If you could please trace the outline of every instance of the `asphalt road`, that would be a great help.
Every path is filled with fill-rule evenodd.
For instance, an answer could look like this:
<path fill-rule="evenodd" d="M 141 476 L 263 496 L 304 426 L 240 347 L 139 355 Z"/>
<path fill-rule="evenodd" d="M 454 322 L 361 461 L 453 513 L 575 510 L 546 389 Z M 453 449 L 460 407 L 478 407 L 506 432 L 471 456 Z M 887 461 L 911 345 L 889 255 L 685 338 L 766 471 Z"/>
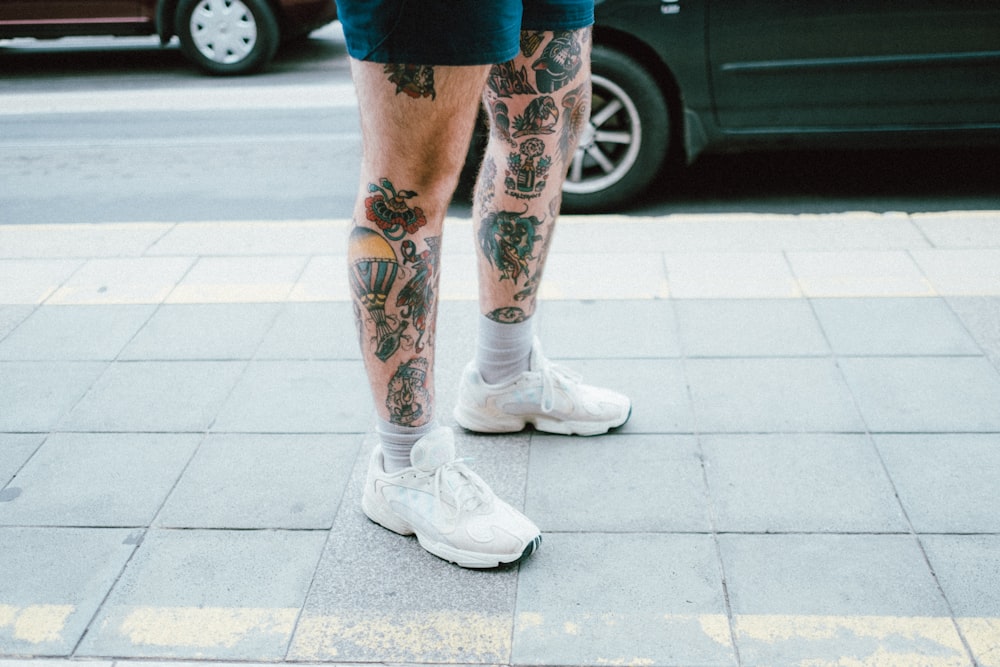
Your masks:
<path fill-rule="evenodd" d="M 213 78 L 202 75 L 184 60 L 175 44 L 162 49 L 154 39 L 80 39 L 40 42 L 17 40 L 0 43 L 0 224 L 153 221 L 330 219 L 348 216 L 356 189 L 360 136 L 342 34 L 336 24 L 283 51 L 266 73 L 244 78 Z M 683 212 L 814 212 L 860 210 L 928 211 L 996 208 L 1000 190 L 996 177 L 1000 151 L 921 150 L 830 153 L 778 153 L 704 157 L 688 168 L 668 174 L 632 212 L 649 215 Z M 462 215 L 468 207 L 459 200 L 454 211 Z"/>

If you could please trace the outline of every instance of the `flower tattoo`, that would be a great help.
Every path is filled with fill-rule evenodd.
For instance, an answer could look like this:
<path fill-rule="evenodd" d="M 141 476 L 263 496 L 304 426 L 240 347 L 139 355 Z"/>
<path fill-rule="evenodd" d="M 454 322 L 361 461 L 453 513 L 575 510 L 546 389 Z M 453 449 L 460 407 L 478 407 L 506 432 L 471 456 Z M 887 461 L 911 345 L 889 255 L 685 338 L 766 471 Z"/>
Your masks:
<path fill-rule="evenodd" d="M 381 187 L 373 183 L 369 184 L 368 189 L 374 195 L 367 198 L 365 202 L 367 219 L 377 225 L 389 240 L 396 241 L 402 239 L 407 234 L 413 234 L 428 223 L 421 208 L 409 206 L 406 201 L 416 196 L 416 192 L 405 190 L 396 190 L 388 179 L 384 178 L 380 181 Z"/>

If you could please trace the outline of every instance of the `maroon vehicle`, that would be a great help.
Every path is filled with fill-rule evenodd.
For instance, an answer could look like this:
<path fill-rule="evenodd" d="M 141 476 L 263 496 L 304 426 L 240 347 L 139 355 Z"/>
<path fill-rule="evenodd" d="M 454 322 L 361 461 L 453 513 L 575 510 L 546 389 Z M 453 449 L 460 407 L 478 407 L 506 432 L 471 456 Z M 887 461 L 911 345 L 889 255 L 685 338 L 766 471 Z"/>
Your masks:
<path fill-rule="evenodd" d="M 164 44 L 177 35 L 184 54 L 205 71 L 219 75 L 245 74 L 259 70 L 271 60 L 281 43 L 306 34 L 334 20 L 336 16 L 335 0 L 0 0 L 0 39 L 20 37 L 47 38 L 88 35 L 101 36 L 158 35 Z"/>

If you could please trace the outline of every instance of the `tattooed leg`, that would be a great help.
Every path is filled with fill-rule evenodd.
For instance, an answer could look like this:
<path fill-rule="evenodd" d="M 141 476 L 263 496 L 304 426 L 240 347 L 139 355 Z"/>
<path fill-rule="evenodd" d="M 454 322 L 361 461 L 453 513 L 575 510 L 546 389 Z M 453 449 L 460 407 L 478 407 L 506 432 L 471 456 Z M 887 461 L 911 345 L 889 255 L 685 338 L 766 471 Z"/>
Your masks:
<path fill-rule="evenodd" d="M 483 100 L 492 124 L 487 149 L 476 189 L 473 208 L 479 248 L 479 281 L 481 313 L 495 322 L 512 323 L 526 321 L 535 311 L 535 301 L 561 200 L 560 194 L 567 169 L 588 116 L 590 97 L 590 29 L 571 31 L 522 33 L 521 52 L 513 61 L 492 67 Z"/>
<path fill-rule="evenodd" d="M 434 347 L 443 220 L 463 165 L 488 67 L 438 67 L 351 62 L 359 100 L 364 148 L 360 187 L 348 249 L 348 266 L 363 358 L 378 417 L 392 437 L 383 438 L 383 444 L 407 430 L 429 425 L 434 420 Z"/>

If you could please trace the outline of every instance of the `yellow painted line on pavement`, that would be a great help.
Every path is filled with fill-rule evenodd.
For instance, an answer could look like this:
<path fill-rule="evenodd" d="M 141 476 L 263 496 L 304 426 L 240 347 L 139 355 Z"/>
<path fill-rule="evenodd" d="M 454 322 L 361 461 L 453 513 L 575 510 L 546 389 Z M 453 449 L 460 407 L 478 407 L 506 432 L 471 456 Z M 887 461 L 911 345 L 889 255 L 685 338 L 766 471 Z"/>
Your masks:
<path fill-rule="evenodd" d="M 179 647 L 204 649 L 221 647 L 230 648 L 237 646 L 245 638 L 266 635 L 277 635 L 284 639 L 290 638 L 299 612 L 298 608 L 172 607 L 150 607 L 135 607 L 128 611 L 120 621 L 108 621 L 112 628 L 104 627 L 102 631 L 112 630 L 125 637 L 135 646 Z"/>
<path fill-rule="evenodd" d="M 40 644 L 59 641 L 62 637 L 68 618 L 76 610 L 74 605 L 35 604 L 26 606 L 16 606 L 0 604 L 0 630 L 12 629 L 11 635 L 14 640 L 26 642 L 32 644 Z"/>
<path fill-rule="evenodd" d="M 118 608 L 93 631 L 120 636 L 136 647 L 191 649 L 232 648 L 267 635 L 286 643 L 295 631 L 292 654 L 296 660 L 322 660 L 363 655 L 389 662 L 436 661 L 504 662 L 509 660 L 516 641 L 573 642 L 634 628 L 636 619 L 622 614 L 593 612 L 570 616 L 523 612 L 517 615 L 513 629 L 510 615 L 454 611 L 382 613 L 371 609 L 303 617 L 296 628 L 299 608 L 173 607 L 141 606 Z M 969 667 L 970 659 L 953 620 L 945 616 L 740 614 L 734 618 L 734 633 L 742 657 L 755 664 L 776 663 L 806 667 Z M 65 625 L 77 607 L 67 604 L 0 605 L 0 646 L 5 639 L 39 645 L 64 640 Z M 682 640 L 690 647 L 732 649 L 729 621 L 724 614 L 666 614 L 645 616 L 641 624 L 648 630 Z M 961 616 L 956 621 L 980 667 L 1000 667 L 1000 617 Z M 592 664 L 641 666 L 656 663 L 656 656 L 596 654 L 587 658 Z"/>
<path fill-rule="evenodd" d="M 340 614 L 302 618 L 292 650 L 296 659 L 319 660 L 335 658 L 346 652 L 370 654 L 388 662 L 419 661 L 422 656 L 437 661 L 459 661 L 495 662 L 508 660 L 511 648 L 511 625 L 509 616 L 455 611 L 419 612 L 379 614 L 375 612 L 345 612 Z"/>
<path fill-rule="evenodd" d="M 748 659 L 768 663 L 779 658 L 785 663 L 807 667 L 969 667 L 968 655 L 951 617 L 921 617 L 861 615 L 777 615 L 738 615 L 735 619 L 735 633 L 743 656 Z M 982 626 L 987 632 L 979 638 L 996 646 L 1000 638 L 1000 626 L 988 622 Z"/>

